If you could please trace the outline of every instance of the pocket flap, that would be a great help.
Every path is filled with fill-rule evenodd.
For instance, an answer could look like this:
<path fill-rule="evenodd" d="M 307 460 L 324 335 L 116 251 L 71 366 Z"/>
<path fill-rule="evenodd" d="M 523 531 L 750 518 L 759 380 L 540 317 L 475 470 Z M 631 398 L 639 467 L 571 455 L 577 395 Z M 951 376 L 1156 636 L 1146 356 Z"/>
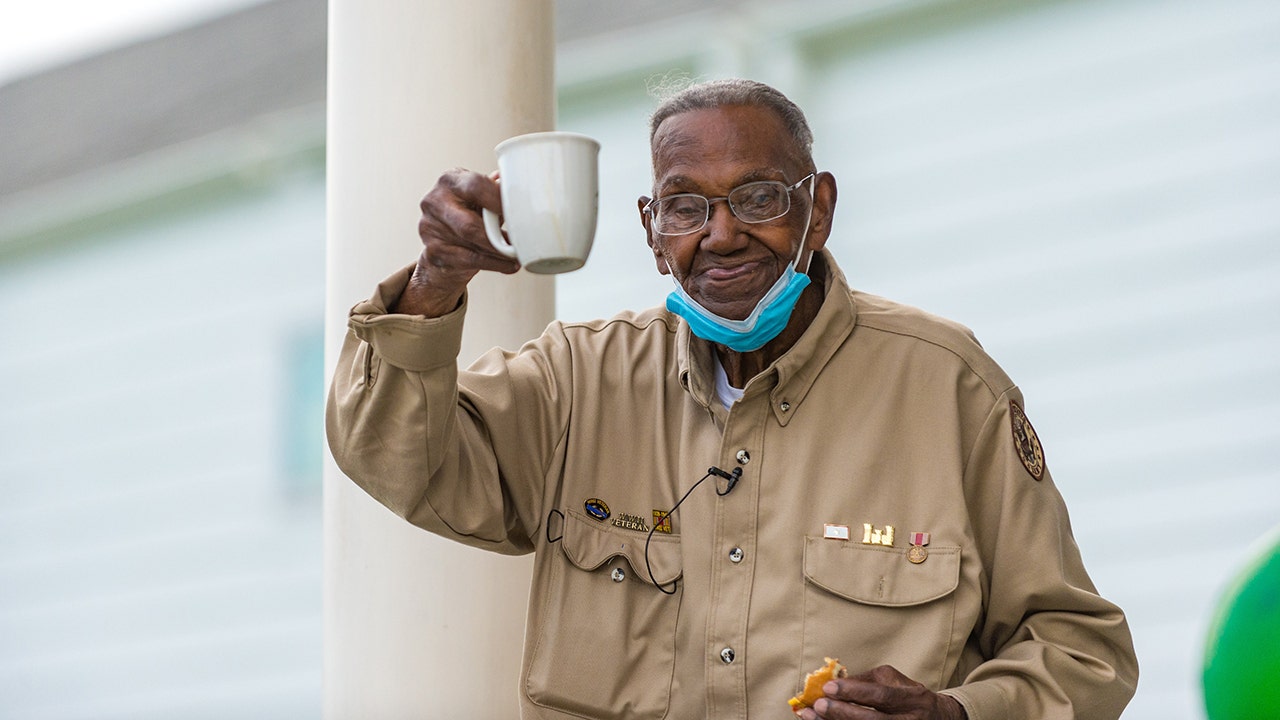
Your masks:
<path fill-rule="evenodd" d="M 563 537 L 560 541 L 566 556 L 574 566 L 586 571 L 594 571 L 616 557 L 624 557 L 637 579 L 648 582 L 650 568 L 655 582 L 664 586 L 682 577 L 682 561 L 679 536 L 654 533 L 649 544 L 647 566 L 645 556 L 646 533 L 618 529 L 587 518 L 574 511 L 566 513 Z"/>
<path fill-rule="evenodd" d="M 804 553 L 804 573 L 807 581 L 834 594 L 859 603 L 883 606 L 908 606 L 926 603 L 947 596 L 959 586 L 960 547 L 929 546 L 927 560 L 919 564 L 908 562 L 905 549 L 862 545 L 845 541 L 806 537 Z"/>

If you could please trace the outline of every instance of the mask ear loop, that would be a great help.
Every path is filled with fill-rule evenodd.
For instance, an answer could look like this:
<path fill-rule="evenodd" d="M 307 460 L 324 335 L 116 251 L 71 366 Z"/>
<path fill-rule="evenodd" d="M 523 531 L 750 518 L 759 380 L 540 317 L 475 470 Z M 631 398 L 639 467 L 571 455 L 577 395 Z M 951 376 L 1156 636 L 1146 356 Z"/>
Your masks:
<path fill-rule="evenodd" d="M 793 263 L 797 272 L 807 275 L 813 259 L 813 254 L 810 255 L 803 270 L 798 267 L 801 256 L 804 251 L 812 217 L 812 212 L 815 199 L 814 194 L 814 190 L 816 183 L 816 173 L 810 173 L 810 201 L 800 245 Z"/>
<path fill-rule="evenodd" d="M 657 581 L 653 573 L 649 557 L 650 542 L 658 525 L 656 522 L 648 533 L 646 538 L 644 554 L 645 564 L 651 583 L 661 592 L 666 595 L 675 595 L 677 581 L 672 581 L 670 591 Z M 717 469 L 713 467 L 708 469 L 707 473 L 684 493 L 680 500 L 664 516 L 670 518 L 690 494 L 708 478 L 715 474 Z M 722 492 L 717 488 L 717 495 L 722 496 L 726 495 L 732 490 L 737 478 L 741 474 L 739 469 L 735 467 L 735 472 L 726 490 Z"/>

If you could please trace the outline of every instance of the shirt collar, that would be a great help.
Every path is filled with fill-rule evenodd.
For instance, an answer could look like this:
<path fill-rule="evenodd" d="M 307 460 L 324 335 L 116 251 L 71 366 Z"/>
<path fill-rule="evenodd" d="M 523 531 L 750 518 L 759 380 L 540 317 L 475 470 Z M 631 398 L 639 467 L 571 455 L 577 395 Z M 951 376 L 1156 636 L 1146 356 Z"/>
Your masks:
<path fill-rule="evenodd" d="M 821 371 L 852 331 L 856 322 L 856 311 L 850 290 L 843 274 L 828 250 L 823 249 L 820 254 L 826 273 L 823 303 L 813 321 L 794 346 L 760 375 L 748 382 L 746 397 L 754 396 L 761 387 L 768 387 L 772 410 L 780 424 L 786 425 L 802 403 Z M 677 350 L 679 377 L 682 385 L 701 406 L 708 407 L 716 401 L 714 368 L 716 361 L 711 343 L 692 335 L 687 323 L 681 321 L 677 334 Z"/>

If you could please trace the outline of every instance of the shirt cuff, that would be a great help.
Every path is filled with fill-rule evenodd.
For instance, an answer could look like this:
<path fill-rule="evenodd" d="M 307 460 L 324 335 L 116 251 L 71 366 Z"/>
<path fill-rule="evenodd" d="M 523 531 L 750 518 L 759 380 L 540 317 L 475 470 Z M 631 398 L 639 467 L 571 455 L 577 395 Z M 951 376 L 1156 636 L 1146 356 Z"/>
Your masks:
<path fill-rule="evenodd" d="M 357 337 L 370 345 L 374 353 L 390 365 L 412 372 L 423 372 L 455 364 L 460 351 L 467 299 L 465 293 L 458 308 L 447 314 L 436 318 L 387 312 L 387 308 L 400 297 L 408 283 L 413 269 L 411 264 L 389 277 L 379 284 L 371 298 L 355 305 L 350 311 L 348 326 Z"/>
<path fill-rule="evenodd" d="M 943 690 L 940 693 L 954 698 L 963 706 L 969 720 L 1004 720 L 1011 717 L 1012 708 L 1009 699 L 998 684 L 987 682 L 977 682 Z"/>

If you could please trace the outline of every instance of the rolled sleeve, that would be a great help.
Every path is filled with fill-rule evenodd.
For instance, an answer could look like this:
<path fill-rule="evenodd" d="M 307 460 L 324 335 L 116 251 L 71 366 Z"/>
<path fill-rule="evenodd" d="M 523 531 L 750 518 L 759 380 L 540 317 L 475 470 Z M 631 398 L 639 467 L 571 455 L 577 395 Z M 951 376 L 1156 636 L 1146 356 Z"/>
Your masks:
<path fill-rule="evenodd" d="M 402 294 L 412 272 L 412 266 L 408 266 L 380 283 L 371 298 L 355 305 L 350 311 L 348 325 L 357 338 L 368 343 L 379 358 L 395 367 L 412 372 L 425 372 L 456 363 L 460 350 L 467 301 L 465 295 L 458 308 L 446 315 L 436 318 L 428 318 L 423 316 L 389 313 L 388 309 Z"/>

